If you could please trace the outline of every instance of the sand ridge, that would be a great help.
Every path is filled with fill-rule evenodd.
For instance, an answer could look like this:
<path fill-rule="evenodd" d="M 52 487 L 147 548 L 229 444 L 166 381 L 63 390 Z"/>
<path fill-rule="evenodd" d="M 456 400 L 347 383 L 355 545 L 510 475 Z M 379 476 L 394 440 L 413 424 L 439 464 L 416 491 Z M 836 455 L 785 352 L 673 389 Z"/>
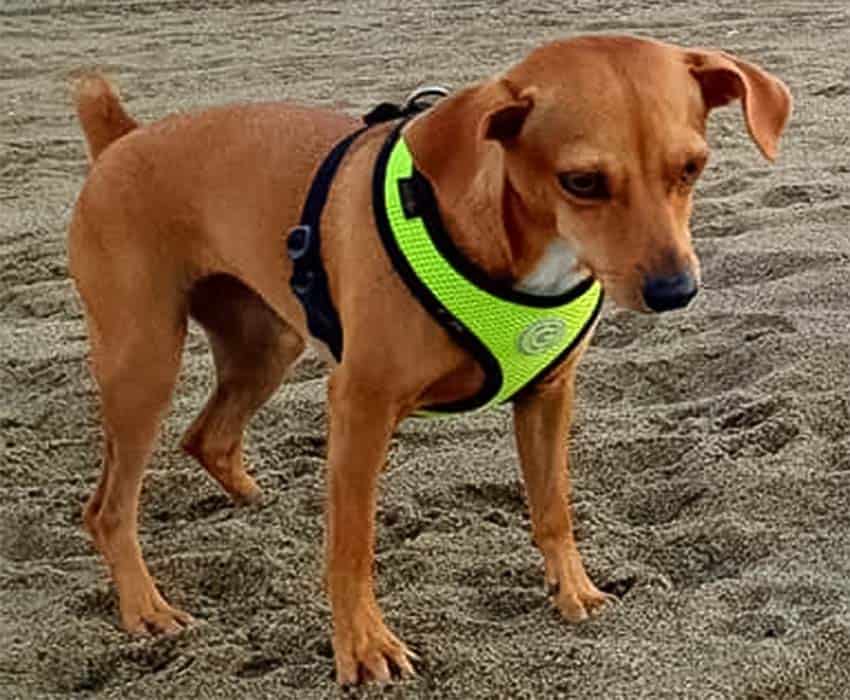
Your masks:
<path fill-rule="evenodd" d="M 689 312 L 651 318 L 609 308 L 581 371 L 572 453 L 578 533 L 586 562 L 596 582 L 623 600 L 598 620 L 575 628 L 561 622 L 544 597 L 539 556 L 532 547 L 507 410 L 442 422 L 408 422 L 394 439 L 379 512 L 378 591 L 389 622 L 423 657 L 420 677 L 390 692 L 400 697 L 737 698 L 846 698 L 850 671 L 850 548 L 848 544 L 850 470 L 850 304 L 847 300 L 850 205 L 850 74 L 847 69 L 850 11 L 845 2 L 550 2 L 313 2 L 192 3 L 179 1 L 7 0 L 0 7 L 0 546 L 0 697 L 334 697 L 328 611 L 320 586 L 324 380 L 317 362 L 307 361 L 252 423 L 247 446 L 266 497 L 258 507 L 236 510 L 176 444 L 211 389 L 212 369 L 204 340 L 195 328 L 186 349 L 181 382 L 145 485 L 141 540 L 154 574 L 171 600 L 204 622 L 177 639 L 130 640 L 117 629 L 114 595 L 80 525 L 80 510 L 99 473 L 99 429 L 81 312 L 66 270 L 65 226 L 86 169 L 83 139 L 72 115 L 65 77 L 74 68 L 99 65 L 118 80 L 132 115 L 148 121 L 172 111 L 237 100 L 287 97 L 361 112 L 377 101 L 401 97 L 421 82 L 462 85 L 506 66 L 540 41 L 586 31 L 629 32 L 692 45 L 720 46 L 773 69 L 789 83 L 798 102 L 777 166 L 766 164 L 748 140 L 737 108 L 716 113 L 711 122 L 712 161 L 699 190 L 693 229 L 706 287 Z"/>

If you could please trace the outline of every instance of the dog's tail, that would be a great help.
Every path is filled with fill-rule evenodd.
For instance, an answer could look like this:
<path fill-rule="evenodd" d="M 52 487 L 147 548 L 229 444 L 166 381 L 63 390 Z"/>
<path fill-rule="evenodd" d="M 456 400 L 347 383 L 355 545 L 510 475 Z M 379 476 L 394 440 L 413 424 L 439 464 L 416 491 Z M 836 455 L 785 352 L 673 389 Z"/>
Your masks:
<path fill-rule="evenodd" d="M 77 114 L 87 141 L 91 163 L 95 161 L 103 150 L 115 141 L 139 126 L 137 122 L 126 113 L 114 88 L 106 78 L 96 73 L 84 73 L 76 78 L 73 85 L 73 95 Z"/>

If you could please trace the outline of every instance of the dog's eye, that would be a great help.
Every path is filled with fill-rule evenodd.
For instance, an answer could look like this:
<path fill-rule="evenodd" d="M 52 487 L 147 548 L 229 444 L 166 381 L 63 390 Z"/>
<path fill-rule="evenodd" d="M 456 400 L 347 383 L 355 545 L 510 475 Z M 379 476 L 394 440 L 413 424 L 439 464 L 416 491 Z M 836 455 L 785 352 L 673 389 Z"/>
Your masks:
<path fill-rule="evenodd" d="M 604 199 L 609 196 L 609 192 L 607 182 L 605 177 L 602 173 L 596 172 L 565 172 L 558 175 L 559 182 L 564 190 L 575 197 L 583 199 Z"/>

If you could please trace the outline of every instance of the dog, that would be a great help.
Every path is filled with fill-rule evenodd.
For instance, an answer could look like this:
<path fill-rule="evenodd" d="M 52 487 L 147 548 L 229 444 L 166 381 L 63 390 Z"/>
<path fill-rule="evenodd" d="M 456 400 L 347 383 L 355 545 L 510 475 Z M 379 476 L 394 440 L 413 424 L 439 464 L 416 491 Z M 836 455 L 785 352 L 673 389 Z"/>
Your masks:
<path fill-rule="evenodd" d="M 779 79 L 734 55 L 624 36 L 586 36 L 548 43 L 505 72 L 440 99 L 428 110 L 358 132 L 324 193 L 320 252 L 316 256 L 344 343 L 329 377 L 325 583 L 332 610 L 336 674 L 340 684 L 380 681 L 414 673 L 411 651 L 386 627 L 372 585 L 376 487 L 392 433 L 402 419 L 426 408 L 462 403 L 488 382 L 488 369 L 399 273 L 376 226 L 375 167 L 391 136 L 411 158 L 421 188 L 427 188 L 455 256 L 483 286 L 546 301 L 584 284 L 598 285 L 620 306 L 644 313 L 685 307 L 697 291 L 701 274 L 688 231 L 694 185 L 709 159 L 705 125 L 710 110 L 740 99 L 748 133 L 765 158 L 773 160 L 792 107 L 790 91 Z M 320 164 L 335 145 L 363 124 L 348 114 L 285 103 L 239 104 L 172 116 L 142 127 L 127 113 L 108 81 L 89 73 L 75 84 L 76 109 L 88 144 L 90 169 L 73 211 L 69 232 L 70 269 L 84 307 L 90 344 L 90 366 L 100 394 L 105 441 L 102 476 L 84 511 L 84 524 L 106 562 L 118 592 L 121 623 L 129 633 L 176 633 L 193 621 L 161 596 L 142 557 L 137 532 L 142 477 L 177 378 L 189 317 L 200 323 L 209 338 L 218 384 L 181 443 L 236 502 L 252 502 L 260 493 L 243 460 L 242 437 L 247 424 L 310 343 L 331 354 L 311 326 L 312 303 L 295 293 L 296 255 L 287 253 L 285 233 L 297 225 Z M 552 602 L 567 621 L 578 622 L 599 611 L 609 598 L 590 581 L 576 546 L 570 513 L 567 450 L 576 370 L 597 320 L 589 311 L 571 347 L 511 397 L 519 458 L 532 520 L 533 541 L 542 553 Z M 561 323 L 546 338 L 564 334 Z"/>

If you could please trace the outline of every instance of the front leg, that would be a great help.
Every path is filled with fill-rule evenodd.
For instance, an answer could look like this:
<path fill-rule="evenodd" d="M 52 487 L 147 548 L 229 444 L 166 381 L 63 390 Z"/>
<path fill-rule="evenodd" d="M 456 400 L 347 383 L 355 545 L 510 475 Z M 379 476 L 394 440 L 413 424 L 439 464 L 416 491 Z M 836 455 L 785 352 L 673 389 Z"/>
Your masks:
<path fill-rule="evenodd" d="M 388 445 L 401 413 L 396 403 L 381 392 L 381 388 L 352 381 L 340 367 L 329 382 L 329 416 L 330 420 L 325 578 L 333 616 L 333 642 L 338 682 L 344 685 L 356 684 L 362 680 L 390 681 L 392 667 L 403 675 L 413 675 L 409 650 L 386 627 L 374 595 L 373 568 L 375 529 L 375 496 L 378 477 L 386 459 Z"/>
<path fill-rule="evenodd" d="M 571 622 L 579 622 L 586 619 L 605 603 L 608 597 L 597 589 L 587 575 L 574 539 L 569 500 L 571 489 L 568 467 L 567 450 L 574 392 L 575 367 L 578 361 L 573 361 L 544 383 L 537 385 L 514 402 L 514 421 L 518 450 L 531 513 L 534 542 L 545 558 L 545 581 L 561 614 Z"/>

